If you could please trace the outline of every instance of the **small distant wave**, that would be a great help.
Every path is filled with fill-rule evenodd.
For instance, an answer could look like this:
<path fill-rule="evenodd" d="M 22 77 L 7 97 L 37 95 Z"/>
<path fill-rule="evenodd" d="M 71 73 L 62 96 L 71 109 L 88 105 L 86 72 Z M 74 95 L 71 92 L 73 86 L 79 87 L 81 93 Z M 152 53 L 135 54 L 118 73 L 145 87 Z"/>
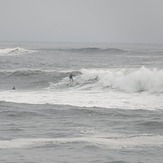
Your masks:
<path fill-rule="evenodd" d="M 61 49 L 57 49 L 55 50 L 68 52 L 75 53 L 91 53 L 89 54 L 96 53 L 101 53 L 99 54 L 104 53 L 109 53 L 107 54 L 112 53 L 124 53 L 125 51 L 125 50 L 114 48 L 105 48 L 91 47 L 87 47 L 83 48 L 73 48 L 63 49 L 65 48 Z"/>
<path fill-rule="evenodd" d="M 24 54 L 36 52 L 35 50 L 30 50 L 18 47 L 14 48 L 10 48 L 0 49 L 0 56 L 11 56 Z"/>

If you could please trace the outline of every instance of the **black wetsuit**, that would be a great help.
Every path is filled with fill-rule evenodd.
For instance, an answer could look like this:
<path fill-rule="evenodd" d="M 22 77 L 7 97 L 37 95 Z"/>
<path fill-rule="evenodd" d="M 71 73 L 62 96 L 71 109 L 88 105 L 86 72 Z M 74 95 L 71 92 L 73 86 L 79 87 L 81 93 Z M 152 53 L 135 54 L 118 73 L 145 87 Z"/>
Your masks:
<path fill-rule="evenodd" d="M 69 80 L 73 82 L 73 75 L 71 73 L 69 77 L 71 79 Z"/>

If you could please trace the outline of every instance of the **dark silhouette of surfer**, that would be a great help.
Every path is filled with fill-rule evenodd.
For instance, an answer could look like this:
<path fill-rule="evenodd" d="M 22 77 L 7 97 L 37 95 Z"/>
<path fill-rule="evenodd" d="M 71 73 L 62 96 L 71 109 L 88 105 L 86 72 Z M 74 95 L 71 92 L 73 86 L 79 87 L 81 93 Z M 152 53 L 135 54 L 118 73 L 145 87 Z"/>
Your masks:
<path fill-rule="evenodd" d="M 73 76 L 75 75 L 70 74 L 69 76 L 70 82 L 73 82 Z"/>
<path fill-rule="evenodd" d="M 13 86 L 12 90 L 16 90 L 16 88 L 17 87 Z"/>

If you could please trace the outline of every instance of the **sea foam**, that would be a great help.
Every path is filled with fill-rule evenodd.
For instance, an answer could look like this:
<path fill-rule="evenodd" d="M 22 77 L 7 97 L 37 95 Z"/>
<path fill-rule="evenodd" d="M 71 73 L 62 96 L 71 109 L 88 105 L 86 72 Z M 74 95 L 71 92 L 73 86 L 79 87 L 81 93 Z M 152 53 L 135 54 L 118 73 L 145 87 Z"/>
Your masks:
<path fill-rule="evenodd" d="M 15 48 L 8 48 L 0 49 L 0 56 L 9 56 L 18 55 L 30 53 L 37 52 L 34 50 L 28 50 L 23 48 L 17 47 Z"/>
<path fill-rule="evenodd" d="M 120 137 L 121 136 L 116 137 L 102 136 L 92 136 L 84 137 L 56 138 L 34 138 L 36 139 L 30 138 L 19 139 L 5 140 L 1 140 L 0 143 L 0 149 L 22 148 L 44 148 L 51 145 L 56 144 L 78 143 L 82 143 L 84 142 L 92 144 L 96 146 L 105 146 L 109 148 L 121 149 L 122 148 L 133 148 L 136 146 L 137 148 L 148 147 L 162 146 L 163 145 L 162 140 L 163 142 L 163 136 L 161 135 L 146 135 L 142 134 L 142 135 L 133 136 L 129 137 L 124 136 Z"/>
<path fill-rule="evenodd" d="M 82 88 L 101 89 L 115 89 L 127 92 L 142 92 L 142 91 L 146 92 L 157 93 L 162 93 L 163 91 L 163 69 L 159 70 L 155 68 L 153 69 L 149 69 L 145 67 L 142 67 L 138 69 L 131 69 L 127 68 L 121 69 L 110 69 L 104 70 L 92 69 L 94 70 L 82 69 L 81 71 L 82 75 L 77 77 L 76 78 L 74 82 L 80 85 L 84 87 Z"/>

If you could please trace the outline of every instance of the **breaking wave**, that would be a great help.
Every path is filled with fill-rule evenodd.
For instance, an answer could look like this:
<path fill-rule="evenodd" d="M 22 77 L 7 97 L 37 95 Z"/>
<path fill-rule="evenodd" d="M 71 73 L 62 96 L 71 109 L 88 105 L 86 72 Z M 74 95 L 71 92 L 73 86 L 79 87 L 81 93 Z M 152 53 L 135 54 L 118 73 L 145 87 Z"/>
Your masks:
<path fill-rule="evenodd" d="M 0 56 L 9 56 L 18 55 L 30 53 L 37 52 L 34 50 L 28 50 L 23 48 L 17 47 L 15 48 L 10 48 L 0 49 Z"/>
<path fill-rule="evenodd" d="M 81 90 L 97 91 L 95 90 L 105 91 L 110 90 L 114 91 L 133 92 L 142 92 L 159 93 L 163 93 L 163 70 L 155 68 L 151 69 L 143 67 L 136 69 L 127 68 L 115 69 L 87 69 L 64 71 L 57 71 L 53 70 L 49 71 L 37 70 L 27 70 L 5 71 L 0 71 L 0 83 L 2 88 L 5 83 L 12 84 L 16 83 L 23 88 L 28 87 L 28 89 L 32 89 L 39 86 L 39 88 L 47 88 L 50 90 L 58 89 L 57 90 L 73 89 L 83 91 Z M 70 82 L 69 76 L 71 72 L 74 76 L 74 80 L 72 84 Z"/>
<path fill-rule="evenodd" d="M 0 91 L 0 101 L 33 104 L 44 104 L 67 105 L 85 107 L 101 107 L 105 108 L 134 109 L 142 109 L 153 110 L 162 109 L 163 104 L 162 100 L 163 90 L 163 70 L 150 69 L 143 67 L 138 69 L 128 69 L 130 68 L 122 69 L 82 69 L 78 71 L 51 71 L 29 70 L 20 70 L 12 72 L 8 72 L 4 71 L 0 73 L 0 89 L 3 91 Z M 74 76 L 74 81 L 70 83 L 69 75 L 71 72 Z M 17 89 L 13 90 L 12 89 L 14 85 Z"/>
<path fill-rule="evenodd" d="M 74 77 L 74 82 L 70 85 L 77 88 L 81 90 L 82 89 L 87 90 L 85 89 L 92 90 L 105 90 L 109 89 L 122 91 L 129 92 L 143 92 L 159 93 L 163 93 L 163 70 L 151 69 L 149 69 L 145 67 L 142 67 L 138 69 L 128 69 L 130 68 L 124 69 L 108 69 L 104 70 L 96 69 L 88 70 L 90 69 L 84 69 L 80 70 L 81 74 Z M 67 77 L 60 82 L 61 83 L 53 84 L 52 87 L 58 88 L 56 87 L 60 88 L 64 87 L 68 82 L 69 84 L 69 78 Z"/>

